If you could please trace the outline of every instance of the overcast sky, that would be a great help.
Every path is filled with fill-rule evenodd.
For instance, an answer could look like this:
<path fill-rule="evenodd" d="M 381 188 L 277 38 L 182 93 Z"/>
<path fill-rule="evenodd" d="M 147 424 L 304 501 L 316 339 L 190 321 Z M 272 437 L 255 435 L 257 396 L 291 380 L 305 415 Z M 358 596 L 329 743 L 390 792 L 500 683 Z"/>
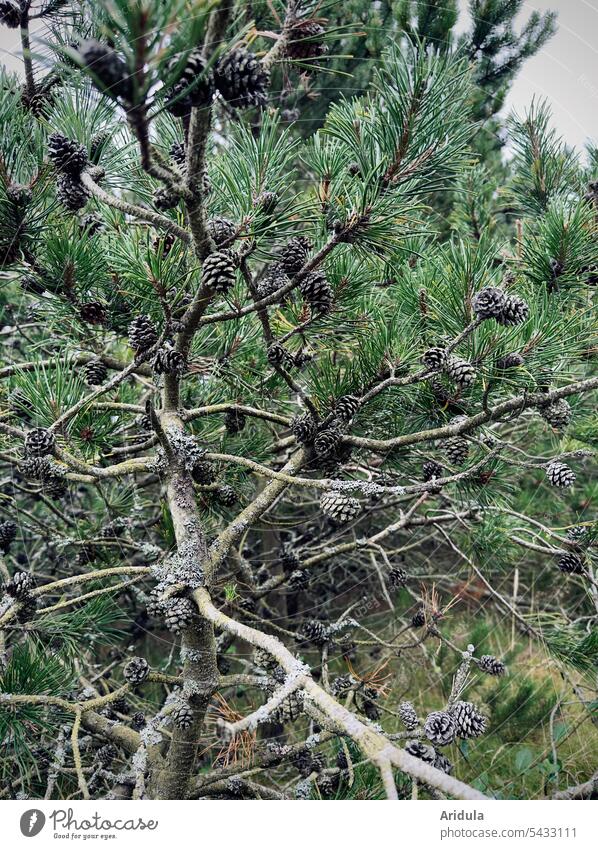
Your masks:
<path fill-rule="evenodd" d="M 524 110 L 534 96 L 546 97 L 553 108 L 555 125 L 569 144 L 582 149 L 587 140 L 598 141 L 598 0 L 526 0 L 521 17 L 525 19 L 531 10 L 557 10 L 559 17 L 557 34 L 538 54 L 524 65 L 510 93 L 506 109 Z M 0 61 L 14 69 L 18 68 L 18 32 L 2 26 L 0 30 Z M 460 0 L 463 11 L 459 28 L 466 26 L 467 0 Z"/>
<path fill-rule="evenodd" d="M 544 11 L 553 10 L 558 12 L 557 33 L 536 55 L 525 63 L 516 80 L 508 98 L 506 109 L 514 109 L 521 112 L 528 106 L 534 96 L 546 98 L 552 107 L 555 125 L 569 144 L 582 148 L 589 139 L 598 144 L 598 0 L 525 0 L 521 17 L 524 21 L 532 10 Z M 463 9 L 467 8 L 467 0 L 461 0 Z"/>

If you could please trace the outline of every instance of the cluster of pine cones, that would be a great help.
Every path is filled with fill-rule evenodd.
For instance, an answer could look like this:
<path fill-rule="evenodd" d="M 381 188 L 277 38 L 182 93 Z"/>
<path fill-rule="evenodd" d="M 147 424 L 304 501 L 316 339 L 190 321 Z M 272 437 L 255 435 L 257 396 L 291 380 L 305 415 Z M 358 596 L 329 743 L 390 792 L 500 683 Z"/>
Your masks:
<path fill-rule="evenodd" d="M 23 624 L 29 621 L 34 617 L 37 606 L 37 598 L 31 593 L 35 588 L 35 580 L 30 573 L 23 571 L 16 571 L 11 579 L 0 586 L 5 597 L 2 601 L 2 607 L 5 608 L 5 601 L 8 600 L 9 606 L 16 605 L 15 615 L 18 622 Z M 5 543 L 2 537 L 6 537 L 8 531 L 9 536 L 12 529 L 7 529 L 7 525 L 12 523 L 5 522 L 0 525 L 0 547 L 5 551 Z"/>
<path fill-rule="evenodd" d="M 175 116 L 182 117 L 187 116 L 193 107 L 209 107 L 216 90 L 225 101 L 238 108 L 261 107 L 266 106 L 269 75 L 255 56 L 244 48 L 238 46 L 220 58 L 213 70 L 209 69 L 200 49 L 193 50 L 188 57 L 177 82 L 166 92 L 166 107 Z M 180 60 L 172 60 L 171 70 L 176 72 Z"/>

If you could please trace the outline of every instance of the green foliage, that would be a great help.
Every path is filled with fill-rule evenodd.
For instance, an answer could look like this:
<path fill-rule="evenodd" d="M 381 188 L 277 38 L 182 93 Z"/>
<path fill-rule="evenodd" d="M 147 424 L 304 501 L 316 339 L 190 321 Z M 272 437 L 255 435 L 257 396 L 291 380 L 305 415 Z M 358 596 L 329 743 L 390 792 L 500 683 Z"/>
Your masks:
<path fill-rule="evenodd" d="M 568 704 L 570 682 L 589 681 L 596 662 L 595 612 L 588 575 L 595 562 L 596 531 L 589 507 L 596 490 L 586 446 L 597 443 L 592 396 L 568 385 L 592 375 L 595 346 L 596 205 L 589 179 L 597 168 L 593 149 L 587 165 L 559 139 L 544 103 L 509 124 L 515 158 L 500 161 L 497 112 L 520 65 L 552 33 L 553 17 L 531 14 L 519 32 L 513 22 L 523 3 L 471 2 L 472 27 L 458 40 L 456 2 L 299 4 L 288 12 L 315 29 L 320 56 L 287 60 L 285 40 L 276 38 L 287 10 L 282 0 L 237 7 L 228 20 L 213 3 L 84 2 L 50 21 L 49 72 L 61 85 L 34 103 L 8 75 L 0 109 L 0 244 L 4 253 L 0 302 L 9 315 L 3 334 L 0 428 L 5 518 L 19 524 L 2 528 L 7 659 L 2 686 L 14 694 L 56 693 L 78 701 L 71 667 L 104 693 L 123 680 L 124 646 L 142 652 L 155 668 L 191 682 L 199 656 L 237 677 L 211 700 L 202 729 L 202 776 L 247 753 L 233 745 L 208 765 L 221 718 L 234 721 L 270 697 L 259 666 L 228 632 L 176 623 L 194 587 L 204 584 L 218 609 L 281 639 L 318 674 L 323 662 L 321 647 L 302 639 L 308 617 L 328 624 L 345 615 L 348 632 L 327 643 L 329 681 L 349 672 L 363 682 L 346 705 L 404 745 L 397 704 L 412 698 L 422 718 L 446 705 L 465 646 L 476 648 L 465 693 L 489 718 L 488 734 L 450 747 L 454 775 L 497 797 L 544 796 L 586 767 L 573 750 L 575 724 L 593 704 Z M 244 109 L 220 95 L 181 119 L 164 110 L 166 94 L 207 34 L 219 45 L 204 45 L 211 66 L 234 44 L 273 65 L 269 109 Z M 27 735 L 56 736 L 63 715 L 39 706 L 1 703 L 6 739 L 23 754 L 17 766 L 2 758 L 7 781 L 21 775 L 31 796 L 40 789 Z M 78 69 L 73 44 L 87 36 L 109 39 L 130 72 L 132 91 L 118 102 L 95 75 Z M 47 141 L 53 131 L 85 145 L 92 165 L 81 177 L 91 197 L 73 213 L 60 171 L 70 167 Z M 107 721 L 134 727 L 132 708 L 153 717 L 162 709 L 171 685 L 153 681 L 127 692 L 128 703 L 106 708 Z M 352 744 L 353 786 L 343 777 L 335 798 L 378 799 L 385 793 L 377 770 Z M 94 769 L 101 730 L 86 738 L 81 752 L 94 798 L 113 790 L 113 773 Z M 25 463 L 25 456 L 50 450 L 67 476 L 68 498 L 52 490 L 44 462 Z M 320 499 L 332 480 L 354 494 L 346 523 Z M 295 766 L 284 760 L 257 780 L 291 794 Z M 576 474 L 574 487 L 551 487 L 545 467 L 554 458 L 565 460 Z M 468 417 L 463 458 L 434 429 L 460 421 Z M 283 725 L 290 744 L 314 732 L 311 715 Z M 31 592 L 21 570 L 31 572 L 43 602 L 38 608 L 11 599 Z M 128 338 L 131 319 L 145 315 L 153 325 L 145 339 Z M 507 664 L 506 676 L 483 675 L 484 652 Z M 180 728 L 169 727 L 162 748 L 175 761 Z M 558 568 L 562 547 L 579 556 L 570 575 Z M 547 391 L 567 386 L 567 404 L 546 406 Z M 407 775 L 396 775 L 399 796 L 407 799 L 415 789 Z M 287 110 L 308 95 L 311 102 L 294 125 Z M 114 773 L 141 767 L 122 749 Z M 577 523 L 591 529 L 575 543 L 564 535 Z M 78 793 L 71 772 L 55 793 Z M 221 262 L 222 278 L 207 275 L 207 260 Z M 339 740 L 323 745 L 327 757 L 336 759 Z M 494 309 L 477 321 L 485 297 Z M 32 428 L 53 428 L 53 442 Z M 150 796 L 157 773 L 145 775 Z"/>
<path fill-rule="evenodd" d="M 82 645 L 85 644 L 92 651 L 98 642 L 104 645 L 116 644 L 124 634 L 116 625 L 122 618 L 122 613 L 114 600 L 105 594 L 92 599 L 74 610 L 62 613 L 52 611 L 36 620 L 35 631 L 41 641 L 71 660 L 80 655 Z"/>
<path fill-rule="evenodd" d="M 594 628 L 586 634 L 578 628 L 556 624 L 543 626 L 543 635 L 549 650 L 553 655 L 568 665 L 583 672 L 590 672 L 595 669 L 598 663 L 598 631 Z"/>
<path fill-rule="evenodd" d="M 22 409 L 26 410 L 35 424 L 41 427 L 49 427 L 65 412 L 85 397 L 89 392 L 89 388 L 84 382 L 81 371 L 75 365 L 71 357 L 67 356 L 53 359 L 47 364 L 42 360 L 37 361 L 31 370 L 16 372 L 11 383 L 11 389 L 20 391 Z M 66 434 L 83 455 L 93 457 L 96 452 L 109 444 L 118 426 L 108 411 L 102 412 L 84 407 L 78 414 L 71 418 L 66 426 Z"/>
<path fill-rule="evenodd" d="M 0 674 L 0 693 L 17 695 L 64 696 L 76 680 L 74 671 L 70 666 L 66 656 L 48 651 L 46 646 L 31 637 L 25 644 L 15 646 L 8 664 Z M 50 710 L 42 705 L 0 702 L 0 744 L 4 747 L 10 747 L 11 755 L 22 775 L 32 767 L 36 768 L 36 759 L 33 747 L 40 733 L 54 733 L 66 718 L 64 712 L 54 708 Z M 0 762 L 0 768 L 5 778 L 8 769 L 12 769 L 12 762 L 3 758 Z"/>
<path fill-rule="evenodd" d="M 555 129 L 550 127 L 550 110 L 545 102 L 533 102 L 524 118 L 514 115 L 509 122 L 510 135 L 514 153 L 511 189 L 514 201 L 521 212 L 530 215 L 540 215 L 548 209 L 551 201 L 558 199 L 563 200 L 572 197 L 578 185 L 577 156 L 574 152 L 567 148 Z"/>

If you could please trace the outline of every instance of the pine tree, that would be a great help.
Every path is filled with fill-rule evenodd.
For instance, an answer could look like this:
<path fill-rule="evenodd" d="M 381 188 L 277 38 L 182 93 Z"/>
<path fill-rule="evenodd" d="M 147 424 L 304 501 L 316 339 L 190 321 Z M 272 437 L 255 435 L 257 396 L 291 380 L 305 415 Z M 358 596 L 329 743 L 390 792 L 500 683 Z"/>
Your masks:
<path fill-rule="evenodd" d="M 5 319 L 0 370 L 0 462 L 8 496 L 0 502 L 1 598 L 0 767 L 7 788 L 19 783 L 27 796 L 171 798 L 329 796 L 361 787 L 393 797 L 419 779 L 422 794 L 480 798 L 465 761 L 449 755 L 458 738 L 499 750 L 492 722 L 464 688 L 510 687 L 500 646 L 470 645 L 450 629 L 453 598 L 480 604 L 463 618 L 508 617 L 537 647 L 578 671 L 593 668 L 595 527 L 585 512 L 591 490 L 591 447 L 596 444 L 593 347 L 597 219 L 591 186 L 598 174 L 560 141 L 540 103 L 509 123 L 514 153 L 502 188 L 519 220 L 498 211 L 482 185 L 472 205 L 453 205 L 450 237 L 431 226 L 437 198 L 488 172 L 472 169 L 472 104 L 484 102 L 493 116 L 499 92 L 552 28 L 552 17 L 531 16 L 518 48 L 511 22 L 522 3 L 472 3 L 489 24 L 475 24 L 462 46 L 452 38 L 456 3 L 403 3 L 379 9 L 404 34 L 354 79 L 361 96 L 326 102 L 326 118 L 306 110 L 306 140 L 288 122 L 279 84 L 292 67 L 331 60 L 335 26 L 308 3 L 258 4 L 255 27 L 223 1 L 189 8 L 185 0 L 112 2 L 46 4 L 39 18 L 49 47 L 33 61 L 27 42 L 29 6 L 21 13 L 25 88 L 5 73 L 0 98 L 0 237 Z M 405 660 L 414 670 L 434 659 L 450 678 L 421 705 L 420 693 L 398 693 L 392 683 Z M 335 10 L 348 32 L 360 22 L 351 5 Z M 339 747 L 367 769 L 331 766 Z M 43 775 L 36 748 L 47 747 L 51 764 Z M 293 766 L 302 780 L 288 791 Z M 245 754 L 255 774 L 244 780 Z"/>

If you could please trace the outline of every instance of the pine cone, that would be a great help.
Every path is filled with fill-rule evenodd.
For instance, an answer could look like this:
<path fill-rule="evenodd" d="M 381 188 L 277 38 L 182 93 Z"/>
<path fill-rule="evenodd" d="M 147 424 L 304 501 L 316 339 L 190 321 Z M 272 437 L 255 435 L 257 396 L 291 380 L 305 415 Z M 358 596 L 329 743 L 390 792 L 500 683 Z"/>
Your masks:
<path fill-rule="evenodd" d="M 40 457 L 52 453 L 55 443 L 55 438 L 53 432 L 44 428 L 34 428 L 26 433 L 24 445 L 24 450 L 26 458 L 33 457 Z"/>
<path fill-rule="evenodd" d="M 196 613 L 196 609 L 193 603 L 188 598 L 174 598 L 168 600 L 165 606 L 164 620 L 167 628 L 174 633 L 178 633 L 183 629 L 188 628 L 194 620 Z"/>
<path fill-rule="evenodd" d="M 235 490 L 229 484 L 221 484 L 215 492 L 214 496 L 219 504 L 226 507 L 233 507 L 238 501 L 238 496 Z"/>
<path fill-rule="evenodd" d="M 108 375 L 108 370 L 104 363 L 99 359 L 94 359 L 89 361 L 82 366 L 82 370 L 85 382 L 91 385 L 100 385 L 104 383 Z"/>
<path fill-rule="evenodd" d="M 486 287 L 478 292 L 474 297 L 472 301 L 472 307 L 475 314 L 478 318 L 485 319 L 499 319 L 502 315 L 505 307 L 506 297 L 504 291 L 495 287 Z"/>
<path fill-rule="evenodd" d="M 504 674 L 506 670 L 505 664 L 494 656 L 488 655 L 482 655 L 479 660 L 479 668 L 487 674 L 495 676 L 500 676 Z"/>
<path fill-rule="evenodd" d="M 436 746 L 444 746 L 448 745 L 454 740 L 456 731 L 455 724 L 451 715 L 444 711 L 434 711 L 427 716 L 423 727 L 424 733 L 429 740 Z"/>
<path fill-rule="evenodd" d="M 129 341 L 130 345 L 136 353 L 143 353 L 153 346 L 158 341 L 158 335 L 152 322 L 147 315 L 139 315 L 133 319 L 129 327 Z"/>
<path fill-rule="evenodd" d="M 155 189 L 152 195 L 152 202 L 157 209 L 161 211 L 167 211 L 174 208 L 179 204 L 180 196 L 178 192 L 168 187 L 160 187 Z"/>
<path fill-rule="evenodd" d="M 319 752 L 312 755 L 309 749 L 304 748 L 292 754 L 289 759 L 292 764 L 297 770 L 301 776 L 305 778 L 315 772 L 321 772 L 325 765 L 323 755 Z"/>
<path fill-rule="evenodd" d="M 465 389 L 472 385 L 476 377 L 476 373 L 474 367 L 468 362 L 460 358 L 451 355 L 446 361 L 444 369 L 448 377 L 457 384 L 458 388 Z"/>
<path fill-rule="evenodd" d="M 280 257 L 280 264 L 284 272 L 288 275 L 294 275 L 304 266 L 307 261 L 311 247 L 310 240 L 303 236 L 298 236 L 290 239 L 282 251 Z"/>
<path fill-rule="evenodd" d="M 48 471 L 41 480 L 43 493 L 52 500 L 60 500 L 68 493 L 68 484 L 64 473 L 56 464 L 50 464 Z M 37 458 L 41 460 L 46 458 Z"/>
<path fill-rule="evenodd" d="M 360 399 L 352 395 L 345 395 L 338 399 L 335 405 L 335 415 L 341 420 L 347 422 L 351 421 L 360 407 Z"/>
<path fill-rule="evenodd" d="M 426 623 L 426 617 L 424 609 L 418 609 L 412 617 L 411 622 L 411 626 L 415 628 L 423 627 Z"/>
<path fill-rule="evenodd" d="M 289 577 L 287 583 L 290 589 L 296 592 L 306 589 L 309 585 L 310 581 L 310 576 L 308 571 L 301 569 L 297 569 L 292 572 Z"/>
<path fill-rule="evenodd" d="M 152 243 L 152 247 L 157 254 L 161 254 L 164 259 L 169 255 L 176 241 L 175 236 L 171 233 L 167 233 L 163 236 L 156 236 Z M 191 296 L 185 293 L 179 302 L 178 309 L 183 310 L 188 306 L 191 301 Z"/>
<path fill-rule="evenodd" d="M 58 171 L 78 176 L 88 163 L 88 159 L 87 152 L 83 145 L 66 137 L 59 133 L 52 133 L 48 140 L 48 156 Z"/>
<path fill-rule="evenodd" d="M 461 466 L 467 459 L 469 452 L 469 443 L 463 436 L 454 436 L 443 442 L 441 446 L 445 453 L 449 462 L 454 465 Z"/>
<path fill-rule="evenodd" d="M 100 325 L 104 323 L 106 317 L 104 305 L 98 302 L 88 302 L 80 305 L 78 312 L 80 320 L 87 324 L 96 325 Z"/>
<path fill-rule="evenodd" d="M 31 479 L 37 479 L 42 480 L 49 475 L 52 465 L 47 456 L 33 456 L 22 461 L 20 465 L 20 470 L 25 477 Z"/>
<path fill-rule="evenodd" d="M 312 59 L 320 57 L 326 54 L 328 50 L 322 39 L 325 34 L 325 29 L 315 20 L 307 19 L 309 20 L 299 20 L 293 23 L 289 29 L 287 42 L 285 46 L 285 54 L 287 58 L 294 60 Z"/>
<path fill-rule="evenodd" d="M 304 622 L 300 631 L 300 637 L 304 640 L 319 646 L 324 645 L 328 639 L 328 630 L 325 624 L 317 620 L 309 620 Z"/>
<path fill-rule="evenodd" d="M 564 463 L 557 461 L 553 461 L 546 467 L 546 475 L 551 485 L 558 487 L 564 488 L 572 486 L 576 479 L 575 473 Z"/>
<path fill-rule="evenodd" d="M 214 79 L 216 87 L 224 99 L 238 108 L 259 107 L 265 106 L 267 102 L 267 91 L 269 83 L 269 75 L 253 54 L 241 48 L 236 48 L 226 54 L 218 61 L 214 73 Z"/>
<path fill-rule="evenodd" d="M 517 353 L 510 353 L 496 361 L 496 368 L 499 370 L 507 370 L 514 368 L 521 367 L 525 362 L 523 357 Z"/>
<path fill-rule="evenodd" d="M 77 49 L 81 63 L 100 84 L 99 88 L 116 97 L 121 97 L 129 101 L 131 94 L 131 79 L 128 68 L 124 60 L 111 48 L 93 39 L 89 39 L 80 43 Z"/>
<path fill-rule="evenodd" d="M 294 357 L 294 365 L 298 370 L 302 370 L 308 364 L 314 360 L 314 356 L 308 352 L 301 350 L 296 353 Z"/>
<path fill-rule="evenodd" d="M 268 297 L 276 292 L 290 283 L 290 278 L 284 270 L 281 264 L 273 264 L 269 269 L 262 280 L 257 285 L 257 293 L 260 299 Z"/>
<path fill-rule="evenodd" d="M 146 718 L 144 712 L 135 712 L 131 717 L 131 727 L 135 730 L 139 731 L 145 727 L 146 723 Z"/>
<path fill-rule="evenodd" d="M 37 607 L 37 599 L 32 596 L 28 595 L 20 600 L 19 608 L 16 613 L 17 620 L 20 624 L 24 624 L 30 621 L 34 618 Z"/>
<path fill-rule="evenodd" d="M 540 416 L 555 429 L 563 429 L 570 423 L 572 415 L 571 407 L 565 399 L 557 399 L 557 400 L 539 408 Z"/>
<path fill-rule="evenodd" d="M 36 584 L 35 580 L 30 573 L 22 571 L 17 571 L 8 582 L 3 585 L 4 591 L 10 596 L 18 600 L 23 600 L 29 595 Z M 6 526 L 13 523 L 6 522 L 0 525 L 0 546 L 4 550 L 4 542 L 2 538 L 4 535 L 2 529 Z"/>
<path fill-rule="evenodd" d="M 486 730 L 486 719 L 472 703 L 463 701 L 456 701 L 451 709 L 451 713 L 454 723 L 456 732 L 456 736 L 462 739 L 474 738 L 482 735 Z"/>
<path fill-rule="evenodd" d="M 222 217 L 216 217 L 207 221 L 207 225 L 208 231 L 211 237 L 218 247 L 234 238 L 237 231 L 236 225 L 231 221 Z"/>
<path fill-rule="evenodd" d="M 566 552 L 560 556 L 557 565 L 560 571 L 567 574 L 585 574 L 584 564 L 582 560 L 578 555 L 568 552 Z"/>
<path fill-rule="evenodd" d="M 225 418 L 225 427 L 228 435 L 234 435 L 240 432 L 245 428 L 246 422 L 246 415 L 242 412 L 234 409 L 227 411 Z"/>
<path fill-rule="evenodd" d="M 178 142 L 176 142 L 171 145 L 169 152 L 171 157 L 175 164 L 182 173 L 184 173 L 186 168 L 186 153 L 185 144 Z"/>
<path fill-rule="evenodd" d="M 442 478 L 443 474 L 443 468 L 439 463 L 433 460 L 429 460 L 423 463 L 422 470 L 424 482 L 428 482 L 438 478 Z"/>
<path fill-rule="evenodd" d="M 434 762 L 434 767 L 447 774 L 451 773 L 453 769 L 453 766 L 446 756 L 439 752 L 437 752 Z"/>
<path fill-rule="evenodd" d="M 357 681 L 351 674 L 346 674 L 335 678 L 331 685 L 331 692 L 336 697 L 340 697 L 345 695 L 355 688 Z"/>
<path fill-rule="evenodd" d="M 181 117 L 188 115 L 192 107 L 203 107 L 211 103 L 215 91 L 212 71 L 207 69 L 207 64 L 200 49 L 195 49 L 189 54 L 186 64 L 178 81 L 167 93 L 166 109 L 176 116 Z M 173 60 L 173 65 L 178 64 L 177 60 Z"/>
<path fill-rule="evenodd" d="M 194 481 L 200 485 L 210 485 L 217 479 L 217 470 L 213 463 L 207 460 L 200 460 L 194 464 L 191 473 Z"/>
<path fill-rule="evenodd" d="M 436 757 L 436 753 L 434 747 L 417 740 L 410 740 L 405 747 L 405 751 L 412 756 L 421 760 L 426 763 L 434 764 Z"/>
<path fill-rule="evenodd" d="M 294 364 L 292 356 L 289 353 L 280 343 L 274 342 L 267 348 L 267 358 L 269 363 L 273 366 L 283 366 L 290 367 Z"/>
<path fill-rule="evenodd" d="M 345 524 L 355 519 L 362 509 L 358 500 L 343 493 L 335 490 L 330 490 L 323 493 L 320 499 L 320 508 L 324 514 L 339 524 Z"/>
<path fill-rule="evenodd" d="M 271 191 L 264 191 L 253 200 L 253 206 L 265 215 L 271 215 L 276 208 L 279 202 L 279 198 L 277 194 Z"/>
<path fill-rule="evenodd" d="M 298 690 L 290 694 L 281 704 L 276 712 L 272 714 L 272 721 L 283 724 L 296 719 L 304 712 L 304 695 L 302 691 Z"/>
<path fill-rule="evenodd" d="M 57 184 L 57 199 L 68 211 L 75 212 L 83 208 L 89 199 L 90 195 L 88 190 L 79 179 L 79 178 L 67 173 L 62 173 L 58 175 Z"/>
<path fill-rule="evenodd" d="M 500 315 L 496 317 L 496 321 L 503 326 L 511 326 L 520 324 L 526 321 L 529 316 L 529 306 L 523 299 L 516 295 L 508 295 L 505 299 L 503 309 Z"/>
<path fill-rule="evenodd" d="M 194 717 L 192 709 L 188 703 L 181 701 L 174 709 L 171 714 L 172 719 L 175 725 L 181 730 L 187 730 L 192 727 Z"/>
<path fill-rule="evenodd" d="M 428 350 L 422 355 L 421 360 L 426 369 L 433 371 L 438 371 L 444 368 L 447 359 L 447 355 L 444 348 L 434 347 Z"/>
<path fill-rule="evenodd" d="M 109 766 L 118 756 L 118 749 L 112 744 L 106 744 L 98 749 L 95 754 L 96 761 L 105 767 Z"/>
<path fill-rule="evenodd" d="M 123 672 L 123 676 L 126 682 L 132 685 L 139 685 L 148 677 L 150 670 L 150 666 L 146 659 L 139 657 L 133 657 L 125 666 Z"/>
<path fill-rule="evenodd" d="M 330 311 L 334 298 L 334 294 L 332 288 L 327 280 L 326 275 L 321 271 L 316 271 L 309 274 L 301 280 L 299 287 L 303 299 L 308 303 L 313 313 L 324 315 Z"/>
<path fill-rule="evenodd" d="M 104 228 L 104 223 L 101 217 L 94 213 L 87 213 L 79 218 L 79 224 L 82 232 L 84 232 L 87 236 L 91 237 L 102 231 Z"/>
<path fill-rule="evenodd" d="M 339 428 L 333 424 L 318 434 L 314 440 L 314 452 L 320 457 L 324 457 L 329 455 L 335 451 L 338 447 L 342 437 L 342 433 Z"/>
<path fill-rule="evenodd" d="M 211 288 L 215 291 L 224 294 L 232 287 L 235 281 L 235 266 L 233 256 L 229 250 L 223 251 L 216 251 L 209 255 L 204 261 L 202 273 L 202 280 L 204 285 Z"/>
<path fill-rule="evenodd" d="M 400 720 L 408 731 L 412 731 L 416 729 L 419 724 L 419 719 L 416 711 L 412 703 L 408 701 L 405 701 L 399 704 L 398 712 Z"/>
<path fill-rule="evenodd" d="M 314 420 L 308 412 L 300 416 L 296 416 L 291 423 L 291 431 L 299 443 L 304 444 L 311 442 L 317 430 L 317 426 Z"/>
<path fill-rule="evenodd" d="M 405 586 L 409 577 L 406 571 L 399 567 L 394 567 L 389 570 L 388 577 L 388 582 L 391 588 L 397 590 Z"/>
<path fill-rule="evenodd" d="M 301 566 L 301 562 L 299 557 L 291 544 L 287 543 L 282 548 L 280 552 L 279 559 L 280 564 L 284 572 L 288 574 Z"/>
<path fill-rule="evenodd" d="M 582 526 L 571 526 L 567 531 L 566 536 L 569 541 L 577 543 L 580 545 L 583 545 L 587 544 L 588 532 L 589 531 L 588 527 Z"/>
<path fill-rule="evenodd" d="M 340 782 L 340 778 L 338 774 L 324 773 L 317 778 L 316 784 L 320 794 L 323 799 L 331 799 L 337 792 Z"/>
<path fill-rule="evenodd" d="M 279 666 L 278 661 L 265 649 L 258 647 L 254 649 L 253 656 L 253 663 L 258 669 L 262 669 L 268 672 L 271 672 Z"/>
<path fill-rule="evenodd" d="M 180 377 L 185 373 L 187 366 L 185 359 L 182 353 L 172 348 L 160 348 L 157 352 L 152 365 L 153 374 L 166 374 L 171 376 Z"/>

